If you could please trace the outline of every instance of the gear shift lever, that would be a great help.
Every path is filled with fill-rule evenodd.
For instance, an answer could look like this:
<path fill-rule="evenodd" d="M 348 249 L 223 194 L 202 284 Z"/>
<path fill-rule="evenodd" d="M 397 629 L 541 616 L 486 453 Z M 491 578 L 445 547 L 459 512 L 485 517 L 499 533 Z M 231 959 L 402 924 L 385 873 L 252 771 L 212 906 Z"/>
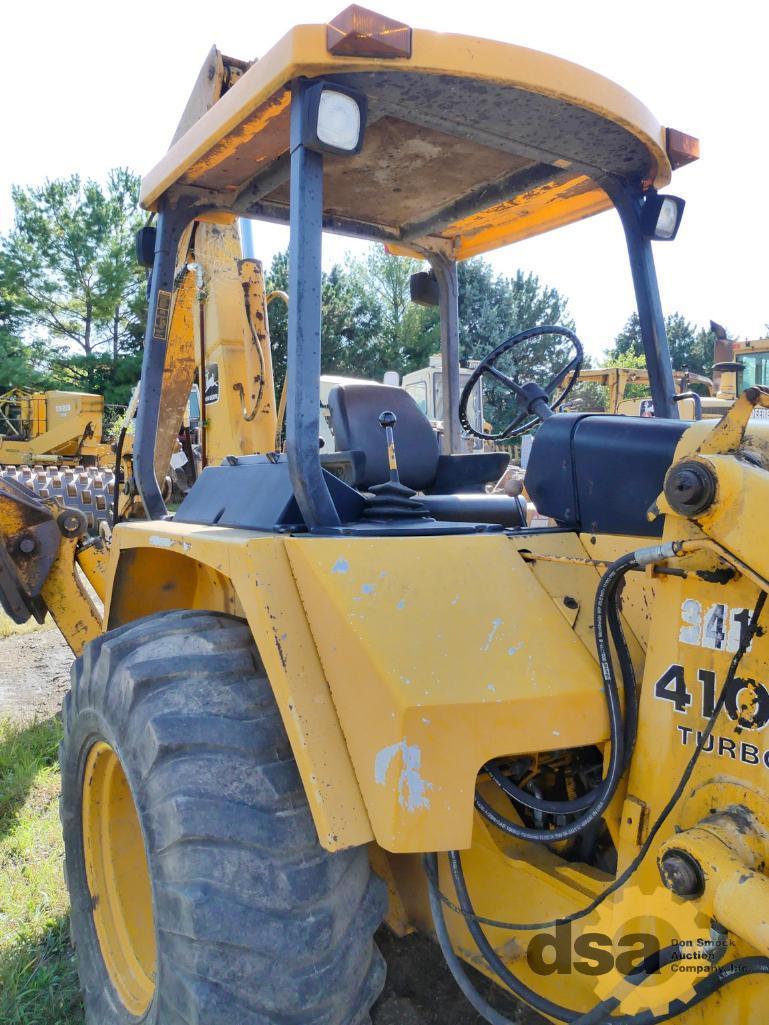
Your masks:
<path fill-rule="evenodd" d="M 371 487 L 370 491 L 373 498 L 369 498 L 365 514 L 366 518 L 379 520 L 396 519 L 416 519 L 430 516 L 427 510 L 415 497 L 416 492 L 401 483 L 398 470 L 393 429 L 397 421 L 396 415 L 391 411 L 383 411 L 377 420 L 384 431 L 388 455 L 389 481 Z"/>
<path fill-rule="evenodd" d="M 384 428 L 388 454 L 388 462 L 390 473 L 390 482 L 400 485 L 395 448 L 393 428 L 398 420 L 392 411 L 383 411 L 378 418 L 380 426 Z"/>

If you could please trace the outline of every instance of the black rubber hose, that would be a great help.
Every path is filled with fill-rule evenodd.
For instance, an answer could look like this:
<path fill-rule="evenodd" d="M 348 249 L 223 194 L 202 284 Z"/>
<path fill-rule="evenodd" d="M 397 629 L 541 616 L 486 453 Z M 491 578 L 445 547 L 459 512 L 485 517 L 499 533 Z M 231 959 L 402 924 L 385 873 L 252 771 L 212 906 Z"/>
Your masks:
<path fill-rule="evenodd" d="M 435 854 L 427 854 L 425 858 L 425 865 L 428 882 L 428 896 L 437 940 L 448 968 L 461 991 L 476 1012 L 490 1025 L 516 1025 L 512 1021 L 489 1004 L 469 979 L 459 958 L 454 951 L 446 926 L 441 899 L 438 893 L 437 883 L 433 881 L 433 876 L 437 881 L 437 858 Z"/>
<path fill-rule="evenodd" d="M 560 1018 L 561 1014 L 574 1014 L 570 1011 L 540 997 L 559 1013 L 546 1012 L 551 1016 L 574 1025 L 661 1025 L 691 1009 L 725 986 L 741 978 L 756 974 L 769 974 L 769 958 L 757 956 L 739 958 L 708 974 L 706 978 L 694 984 L 695 995 L 687 1001 L 675 1001 L 660 1015 L 646 1009 L 634 1015 L 611 1015 L 620 1002 L 614 998 L 604 1001 L 584 1014 L 569 1018 Z M 461 962 L 453 949 L 446 925 L 437 882 L 438 874 L 437 855 L 425 855 L 425 868 L 428 881 L 428 895 L 437 939 L 447 965 L 456 983 L 475 1010 L 490 1025 L 516 1025 L 513 1021 L 499 1012 L 480 994 L 467 975 Z M 678 958 L 680 949 L 677 944 L 658 952 L 656 970 Z M 643 967 L 628 979 L 637 985 L 641 984 L 655 972 L 645 972 Z M 463 914 L 469 928 L 471 921 L 477 924 L 480 918 L 472 913 Z M 516 985 L 523 987 L 523 983 L 516 979 Z"/>
<path fill-rule="evenodd" d="M 638 724 L 638 698 L 634 668 L 623 630 L 617 602 L 613 600 L 609 606 L 609 628 L 620 665 L 620 674 L 623 681 L 624 699 L 624 769 L 629 767 L 636 741 Z M 490 778 L 512 799 L 532 810 L 552 815 L 577 814 L 592 805 L 596 799 L 597 791 L 593 790 L 574 799 L 555 801 L 539 798 L 520 787 L 502 773 L 494 762 L 489 762 L 484 767 Z"/>
<path fill-rule="evenodd" d="M 593 792 L 594 798 L 587 808 L 573 821 L 551 829 L 532 828 L 520 825 L 497 812 L 487 801 L 476 792 L 474 805 L 484 817 L 503 832 L 516 838 L 534 842 L 552 843 L 576 837 L 605 811 L 612 799 L 625 770 L 625 728 L 609 642 L 613 623 L 610 614 L 619 584 L 627 572 L 638 567 L 634 553 L 629 553 L 611 564 L 600 579 L 595 598 L 594 613 L 595 637 L 609 720 L 611 751 L 606 776 Z"/>
<path fill-rule="evenodd" d="M 493 762 L 489 762 L 483 767 L 494 783 L 508 796 L 515 801 L 533 810 L 552 815 L 573 814 L 586 809 L 592 805 L 596 798 L 596 790 L 591 791 L 572 800 L 555 801 L 536 797 L 517 785 L 501 772 Z"/>
<path fill-rule="evenodd" d="M 497 953 L 475 918 L 460 859 L 456 850 L 448 853 L 448 859 L 452 877 L 466 925 L 481 954 L 489 966 L 506 986 L 520 999 L 527 1003 L 540 1013 L 563 1022 L 573 1022 L 579 1018 L 579 1012 L 564 1008 L 531 989 L 521 980 L 516 977 Z"/>
<path fill-rule="evenodd" d="M 120 520 L 119 506 L 120 502 L 122 469 L 122 455 L 126 436 L 128 429 L 128 424 L 124 424 L 119 433 L 115 451 L 115 462 L 114 483 L 113 506 L 112 527 L 116 526 Z"/>
<path fill-rule="evenodd" d="M 749 625 L 731 662 L 718 698 L 708 722 L 678 783 L 667 803 L 655 821 L 637 854 L 619 876 L 582 909 L 562 918 L 538 923 L 512 923 L 475 915 L 474 920 L 482 924 L 513 931 L 540 931 L 577 921 L 588 915 L 612 894 L 625 884 L 643 861 L 660 829 L 685 790 L 700 756 L 711 735 L 718 717 L 724 705 L 743 656 L 752 642 L 757 629 L 760 616 L 766 601 L 766 592 L 760 592 Z M 437 889 L 437 877 L 433 881 L 440 901 L 457 913 L 463 912 Z"/>
<path fill-rule="evenodd" d="M 605 1000 L 571 1025 L 660 1025 L 687 1012 L 727 985 L 747 976 L 759 974 L 769 974 L 769 959 L 762 956 L 749 956 L 735 959 L 722 967 L 715 969 L 693 985 L 695 993 L 688 1001 L 673 1001 L 666 1011 L 656 1014 L 648 1008 L 632 1016 L 622 1015 L 613 1017 L 611 1013 L 619 1003 L 615 998 Z M 636 981 L 631 976 L 627 979 L 637 985 L 642 984 L 649 975 L 645 974 Z M 660 956 L 673 952 L 674 948 L 665 948 L 660 952 Z M 677 959 L 674 955 L 669 957 L 667 964 Z"/>
<path fill-rule="evenodd" d="M 607 1020 L 618 1024 L 624 1022 L 628 1025 L 640 1025 L 634 1015 L 621 1015 L 614 1018 L 607 1018 L 607 1014 L 619 1004 L 615 999 L 606 1000 L 585 1015 L 557 1004 L 532 990 L 521 980 L 516 977 L 500 957 L 484 933 L 475 916 L 458 852 L 450 852 L 448 858 L 450 869 L 466 925 L 482 956 L 501 981 L 519 998 L 541 1013 L 557 1020 L 575 1025 L 598 1025 Z M 682 958 L 683 954 L 681 945 L 677 943 L 664 948 L 645 961 L 627 980 L 634 985 L 639 985 L 664 967 Z"/>

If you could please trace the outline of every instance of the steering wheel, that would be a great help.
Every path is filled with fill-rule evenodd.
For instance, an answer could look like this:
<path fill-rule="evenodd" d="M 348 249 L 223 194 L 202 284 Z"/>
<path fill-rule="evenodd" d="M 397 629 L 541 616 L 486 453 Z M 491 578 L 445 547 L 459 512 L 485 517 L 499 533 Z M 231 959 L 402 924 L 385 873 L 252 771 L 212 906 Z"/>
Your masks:
<path fill-rule="evenodd" d="M 560 407 L 577 381 L 584 357 L 583 346 L 574 332 L 561 326 L 541 326 L 527 329 L 512 336 L 501 343 L 479 363 L 464 386 L 459 402 L 459 420 L 465 430 L 476 437 L 491 440 L 509 439 L 525 433 Z M 547 335 L 565 337 L 572 345 L 574 355 L 562 368 L 555 373 L 544 387 L 532 382 L 519 383 L 517 367 L 510 376 L 495 365 L 505 354 L 533 338 Z M 473 388 L 484 374 L 488 374 L 514 394 L 521 409 L 502 432 L 486 434 L 473 427 L 467 414 L 467 410 Z"/>

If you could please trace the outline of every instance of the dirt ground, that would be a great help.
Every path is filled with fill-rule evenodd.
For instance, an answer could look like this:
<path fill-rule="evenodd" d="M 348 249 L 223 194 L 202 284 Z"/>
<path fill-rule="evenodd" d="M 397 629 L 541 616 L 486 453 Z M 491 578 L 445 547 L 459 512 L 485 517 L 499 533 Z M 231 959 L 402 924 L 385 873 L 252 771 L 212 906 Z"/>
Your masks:
<path fill-rule="evenodd" d="M 47 624 L 42 630 L 0 639 L 0 718 L 9 718 L 18 722 L 28 722 L 35 719 L 44 719 L 60 711 L 63 696 L 68 688 L 72 654 L 56 627 Z"/>
<path fill-rule="evenodd" d="M 385 989 L 372 1014 L 373 1025 L 483 1025 L 483 1020 L 472 1009 L 458 990 L 444 963 L 437 945 L 425 937 L 414 935 L 401 939 L 397 939 L 383 926 L 376 938 L 389 966 Z M 47 625 L 41 630 L 0 639 L 0 718 L 7 717 L 20 722 L 43 719 L 59 712 L 63 695 L 69 687 L 69 673 L 72 660 L 71 653 L 55 625 Z M 545 1021 L 521 1004 L 508 998 L 480 975 L 468 970 L 485 996 L 515 1025 L 536 1025 Z"/>

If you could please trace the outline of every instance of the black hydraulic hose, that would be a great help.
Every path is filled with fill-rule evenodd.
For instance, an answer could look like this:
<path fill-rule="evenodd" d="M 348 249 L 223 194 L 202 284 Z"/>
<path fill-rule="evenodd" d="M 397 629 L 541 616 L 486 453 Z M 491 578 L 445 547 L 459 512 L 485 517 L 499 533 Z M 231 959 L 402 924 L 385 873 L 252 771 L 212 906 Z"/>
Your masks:
<path fill-rule="evenodd" d="M 625 638 L 617 603 L 613 600 L 609 606 L 609 628 L 620 665 L 620 674 L 623 681 L 624 699 L 624 769 L 629 767 L 636 740 L 638 724 L 638 699 L 635 674 L 629 650 Z M 559 801 L 553 801 L 537 797 L 515 784 L 499 770 L 494 762 L 489 762 L 484 767 L 490 778 L 512 799 L 534 811 L 552 815 L 576 814 L 593 804 L 597 795 L 595 789 L 574 799 Z"/>
<path fill-rule="evenodd" d="M 541 1013 L 557 1020 L 574 1025 L 599 1025 L 606 1020 L 618 1023 L 625 1022 L 629 1025 L 636 1025 L 636 1016 L 621 1015 L 614 1018 L 607 1018 L 608 1013 L 619 1005 L 616 999 L 607 1000 L 585 1015 L 559 1005 L 534 991 L 514 975 L 496 951 L 484 933 L 475 916 L 459 855 L 455 851 L 448 854 L 449 865 L 466 925 L 482 956 L 501 981 L 519 998 Z M 684 956 L 681 945 L 677 943 L 664 948 L 648 959 L 626 980 L 633 985 L 640 985 L 653 974 Z"/>
<path fill-rule="evenodd" d="M 448 859 L 452 877 L 466 925 L 480 952 L 489 966 L 506 986 L 520 999 L 527 1003 L 540 1013 L 563 1022 L 573 1022 L 580 1017 L 578 1012 L 565 1008 L 537 993 L 514 975 L 493 947 L 475 918 L 460 859 L 456 850 L 448 854 Z"/>
<path fill-rule="evenodd" d="M 673 1001 L 664 1012 L 656 1013 L 649 1009 L 643 1010 L 632 1016 L 624 1015 L 612 1017 L 611 1013 L 618 1005 L 619 1001 L 615 997 L 605 1000 L 573 1023 L 573 1025 L 653 1025 L 660 1025 L 687 1012 L 727 985 L 741 978 L 759 974 L 769 975 L 769 958 L 755 955 L 738 958 L 710 972 L 702 979 L 693 984 L 694 995 L 686 1001 Z M 670 963 L 677 959 L 675 955 L 676 946 L 659 952 L 661 956 L 670 953 L 666 963 Z M 641 984 L 650 976 L 646 974 L 639 977 L 628 976 L 628 981 L 636 985 Z"/>
<path fill-rule="evenodd" d="M 716 704 L 697 745 L 671 797 L 656 820 L 639 852 L 617 879 L 582 910 L 551 922 L 518 924 L 503 922 L 477 915 L 472 906 L 458 851 L 448 853 L 449 863 L 460 906 L 455 905 L 440 891 L 436 855 L 427 855 L 425 859 L 430 904 L 438 941 L 449 969 L 466 998 L 489 1025 L 513 1025 L 513 1023 L 489 1004 L 472 984 L 452 947 L 443 912 L 444 903 L 462 916 L 480 952 L 489 967 L 515 995 L 546 1015 L 571 1025 L 661 1025 L 694 1007 L 725 986 L 747 975 L 769 973 L 769 959 L 764 957 L 739 958 L 709 973 L 707 977 L 694 984 L 694 996 L 687 1001 L 673 1001 L 665 1012 L 657 1014 L 648 1009 L 633 1015 L 611 1015 L 621 1002 L 616 998 L 607 999 L 582 1015 L 561 1006 L 534 992 L 513 974 L 496 952 L 481 928 L 482 924 L 518 931 L 546 929 L 584 918 L 627 881 L 643 860 L 660 828 L 681 797 L 714 727 L 743 657 L 756 633 L 760 616 L 766 601 L 766 593 L 761 591 L 748 627 L 732 660 Z M 627 978 L 632 985 L 639 985 L 664 966 L 681 957 L 680 945 L 674 944 L 660 952 Z M 614 615 L 609 614 L 606 621 L 614 639 L 620 661 L 630 657 L 621 630 L 618 610 L 614 605 Z M 624 737 L 631 753 L 635 735 L 635 724 L 626 720 Z M 628 704 L 628 711 L 637 718 L 637 709 L 634 701 Z M 604 671 L 602 648 L 598 647 Z"/>
<path fill-rule="evenodd" d="M 620 673 L 623 681 L 624 699 L 624 756 L 626 769 L 630 767 L 637 737 L 639 717 L 638 702 L 638 690 L 634 667 L 623 629 L 618 601 L 613 601 L 610 606 L 608 615 L 609 627 L 620 667 Z"/>
<path fill-rule="evenodd" d="M 619 619 L 613 620 L 610 614 L 616 595 L 616 589 L 626 573 L 639 566 L 634 553 L 630 553 L 611 563 L 601 578 L 596 592 L 594 610 L 595 637 L 609 720 L 611 749 L 606 775 L 599 786 L 592 792 L 593 799 L 577 818 L 570 822 L 551 829 L 532 828 L 520 825 L 497 812 L 487 801 L 476 792 L 474 805 L 484 817 L 502 831 L 519 839 L 538 842 L 551 843 L 576 837 L 605 811 L 612 799 L 626 768 L 625 751 L 625 729 L 609 641 L 609 635 L 614 633 L 613 627 L 618 627 Z M 636 700 L 634 677 L 632 677 L 632 699 L 629 704 L 634 705 Z M 623 641 L 623 655 L 628 651 Z M 629 687 L 626 681 L 626 704 Z"/>
<path fill-rule="evenodd" d="M 123 448 L 128 429 L 127 422 L 121 429 L 119 433 L 115 451 L 116 460 L 115 462 L 114 483 L 113 506 L 112 527 L 116 526 L 119 522 L 120 518 L 119 507 L 120 502 L 122 467 L 121 469 Z"/>
<path fill-rule="evenodd" d="M 593 790 L 572 800 L 556 801 L 537 797 L 517 785 L 501 772 L 493 762 L 489 762 L 483 767 L 494 783 L 510 798 L 530 809 L 547 814 L 554 815 L 572 814 L 584 810 L 594 803 L 597 791 Z"/>
<path fill-rule="evenodd" d="M 691 1009 L 725 986 L 741 978 L 756 974 L 769 974 L 769 959 L 760 956 L 738 958 L 711 972 L 703 979 L 694 984 L 695 995 L 687 1001 L 673 1001 L 666 1011 L 656 1014 L 648 1009 L 632 1014 L 611 1015 L 621 1001 L 613 998 L 603 1001 L 581 1016 L 542 997 L 537 998 L 543 1007 L 548 1004 L 552 1010 L 543 1012 L 557 1019 L 575 1025 L 661 1025 Z M 460 989 L 478 1014 L 490 1025 L 516 1025 L 513 1021 L 494 1008 L 479 992 L 470 980 L 452 946 L 445 920 L 442 901 L 437 882 L 438 874 L 437 855 L 425 855 L 425 868 L 428 881 L 428 896 L 437 939 L 448 968 Z M 680 946 L 675 944 L 660 951 L 650 972 L 645 965 L 627 979 L 633 984 L 640 985 L 656 971 L 680 957 Z M 461 908 L 456 908 L 462 914 L 469 928 L 471 922 L 477 925 L 481 918 L 470 911 L 464 913 Z M 516 984 L 515 995 L 529 989 L 519 980 L 513 977 Z M 489 966 L 496 971 L 494 964 L 489 961 Z M 506 974 L 511 974 L 503 964 Z M 495 957 L 502 963 L 494 951 Z"/>
<path fill-rule="evenodd" d="M 587 916 L 612 894 L 627 882 L 643 861 L 660 829 L 685 790 L 700 756 L 711 735 L 718 717 L 722 710 L 743 656 L 752 642 L 758 627 L 758 622 L 766 601 L 766 592 L 760 592 L 749 625 L 731 662 L 714 709 L 686 767 L 673 793 L 655 821 L 637 854 L 619 876 L 582 909 L 564 917 L 549 921 L 534 923 L 513 923 L 475 915 L 473 921 L 493 927 L 514 931 L 539 931 L 571 923 Z M 437 876 L 429 882 L 435 887 L 438 900 L 454 911 L 461 914 L 462 909 L 449 900 L 438 888 Z"/>
<path fill-rule="evenodd" d="M 435 854 L 425 855 L 425 865 L 428 882 L 428 896 L 437 940 L 448 968 L 463 994 L 474 1009 L 490 1025 L 516 1025 L 512 1021 L 493 1007 L 481 994 L 470 980 L 459 958 L 453 949 L 446 925 L 441 898 L 438 893 L 437 881 L 437 858 Z"/>

